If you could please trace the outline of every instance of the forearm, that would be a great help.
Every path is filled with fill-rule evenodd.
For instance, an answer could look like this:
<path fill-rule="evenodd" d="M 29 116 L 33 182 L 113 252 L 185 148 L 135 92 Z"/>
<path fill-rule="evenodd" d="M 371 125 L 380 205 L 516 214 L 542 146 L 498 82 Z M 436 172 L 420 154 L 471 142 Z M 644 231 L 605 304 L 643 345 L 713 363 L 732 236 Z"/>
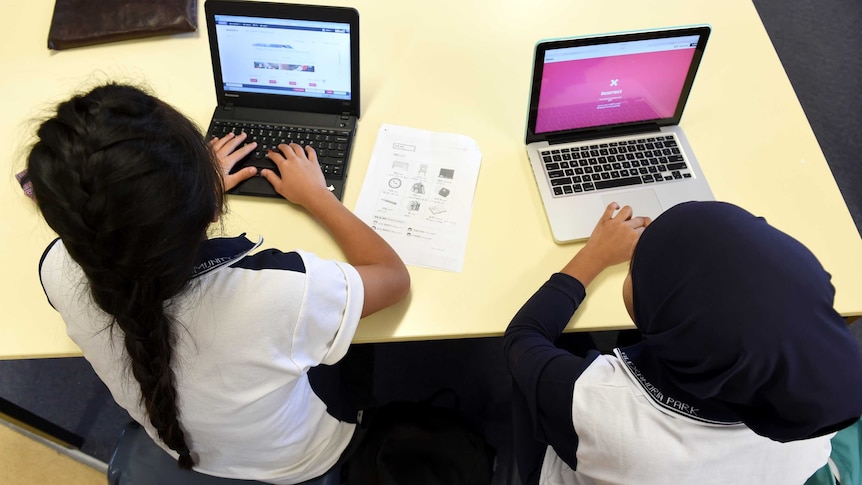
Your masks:
<path fill-rule="evenodd" d="M 604 269 L 610 266 L 604 259 L 595 255 L 592 247 L 588 245 L 581 249 L 560 272 L 568 275 L 576 279 L 586 288 Z"/>
<path fill-rule="evenodd" d="M 328 191 L 305 205 L 306 209 L 320 222 L 333 238 L 343 252 L 347 261 L 357 269 L 365 287 L 365 302 L 362 313 L 363 317 L 393 304 L 405 297 L 411 284 L 409 274 L 401 259 L 388 243 L 344 206 Z"/>
<path fill-rule="evenodd" d="M 304 206 L 320 223 L 333 238 L 343 252 L 348 262 L 355 266 L 374 264 L 395 265 L 403 265 L 399 256 L 380 236 L 343 205 L 331 193 L 327 191 Z"/>

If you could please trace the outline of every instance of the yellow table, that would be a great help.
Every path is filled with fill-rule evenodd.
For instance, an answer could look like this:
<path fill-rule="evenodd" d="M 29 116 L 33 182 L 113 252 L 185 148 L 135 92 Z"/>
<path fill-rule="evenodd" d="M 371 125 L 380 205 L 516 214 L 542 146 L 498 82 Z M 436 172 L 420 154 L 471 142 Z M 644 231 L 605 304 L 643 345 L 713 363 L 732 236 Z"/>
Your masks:
<path fill-rule="evenodd" d="M 750 0 L 706 1 L 681 0 L 608 2 L 560 0 L 533 1 L 441 0 L 434 2 L 341 0 L 339 4 L 356 6 L 361 15 L 362 111 L 344 202 L 351 209 L 356 203 L 379 126 L 386 123 L 464 134 L 476 140 L 483 153 L 463 273 L 454 273 L 411 267 L 412 291 L 406 300 L 361 322 L 356 342 L 457 338 L 500 335 L 521 304 L 582 245 L 553 243 L 523 145 L 533 46 L 541 38 L 700 23 L 710 23 L 714 28 L 682 124 L 717 198 L 741 205 L 802 241 L 821 259 L 837 287 L 836 307 L 843 316 L 862 315 L 862 242 L 796 97 Z M 6 181 L 0 185 L 0 267 L 4 268 L 0 281 L 0 359 L 80 355 L 79 349 L 65 336 L 64 325 L 42 295 L 36 268 L 45 246 L 54 236 L 15 184 L 13 174 L 23 167 L 26 148 L 37 118 L 71 93 L 110 79 L 148 84 L 154 92 L 205 127 L 216 103 L 202 9 L 198 33 L 55 52 L 45 47 L 53 2 L 35 1 L 8 10 L 0 38 L 0 147 L 0 165 Z M 264 235 L 266 244 L 284 249 L 303 248 L 332 259 L 343 255 L 316 223 L 288 202 L 233 197 L 224 232 Z M 607 272 L 588 288 L 590 296 L 570 326 L 577 331 L 630 327 L 619 293 L 625 270 L 622 265 Z"/>

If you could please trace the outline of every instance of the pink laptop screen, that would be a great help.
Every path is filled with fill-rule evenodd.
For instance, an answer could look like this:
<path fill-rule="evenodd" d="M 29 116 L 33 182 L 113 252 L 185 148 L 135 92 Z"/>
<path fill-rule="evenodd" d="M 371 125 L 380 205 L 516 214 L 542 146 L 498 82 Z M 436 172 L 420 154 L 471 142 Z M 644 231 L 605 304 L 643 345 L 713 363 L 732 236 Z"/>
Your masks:
<path fill-rule="evenodd" d="M 698 36 L 680 37 L 553 49 L 545 52 L 538 104 L 535 133 L 542 133 L 669 118 L 674 116 L 695 52 Z"/>

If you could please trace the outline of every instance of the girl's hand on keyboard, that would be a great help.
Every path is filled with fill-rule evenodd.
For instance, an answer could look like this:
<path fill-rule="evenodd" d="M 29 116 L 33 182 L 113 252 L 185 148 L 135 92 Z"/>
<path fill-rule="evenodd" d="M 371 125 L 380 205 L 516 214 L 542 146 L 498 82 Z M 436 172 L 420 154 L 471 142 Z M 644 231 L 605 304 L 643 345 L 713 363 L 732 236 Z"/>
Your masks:
<path fill-rule="evenodd" d="M 263 169 L 260 174 L 269 181 L 278 193 L 291 202 L 307 207 L 308 202 L 312 201 L 323 193 L 332 196 L 326 187 L 325 178 L 320 168 L 315 150 L 311 147 L 303 147 L 295 143 L 278 145 L 278 151 L 270 151 L 266 156 L 277 165 L 281 176 L 276 175 L 272 170 Z"/>
<path fill-rule="evenodd" d="M 225 191 L 230 190 L 241 182 L 258 174 L 257 169 L 251 166 L 245 168 L 233 174 L 230 174 L 231 169 L 257 147 L 257 143 L 253 142 L 240 146 L 247 137 L 245 132 L 236 135 L 229 133 L 220 138 L 213 138 L 209 143 L 211 149 L 217 158 L 221 166 L 222 170 Z"/>

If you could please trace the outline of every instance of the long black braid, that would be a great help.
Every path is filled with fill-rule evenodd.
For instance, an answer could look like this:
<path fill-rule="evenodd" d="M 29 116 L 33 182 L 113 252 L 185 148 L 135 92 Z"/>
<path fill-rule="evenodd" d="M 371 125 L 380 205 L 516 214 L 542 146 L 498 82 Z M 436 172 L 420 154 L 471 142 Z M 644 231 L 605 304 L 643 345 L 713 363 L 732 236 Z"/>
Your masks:
<path fill-rule="evenodd" d="M 188 287 L 200 242 L 204 240 L 207 227 L 223 208 L 222 181 L 219 169 L 199 130 L 185 117 L 166 104 L 135 87 L 109 84 L 59 104 L 56 115 L 40 125 L 37 141 L 29 154 L 28 167 L 38 205 L 48 224 L 57 232 L 72 258 L 80 265 L 87 277 L 92 298 L 99 307 L 113 317 L 113 323 L 122 330 L 131 372 L 140 385 L 143 405 L 162 442 L 180 454 L 178 465 L 187 469 L 195 465 L 178 418 L 176 381 L 172 366 L 176 329 L 168 310 L 172 299 Z"/>

